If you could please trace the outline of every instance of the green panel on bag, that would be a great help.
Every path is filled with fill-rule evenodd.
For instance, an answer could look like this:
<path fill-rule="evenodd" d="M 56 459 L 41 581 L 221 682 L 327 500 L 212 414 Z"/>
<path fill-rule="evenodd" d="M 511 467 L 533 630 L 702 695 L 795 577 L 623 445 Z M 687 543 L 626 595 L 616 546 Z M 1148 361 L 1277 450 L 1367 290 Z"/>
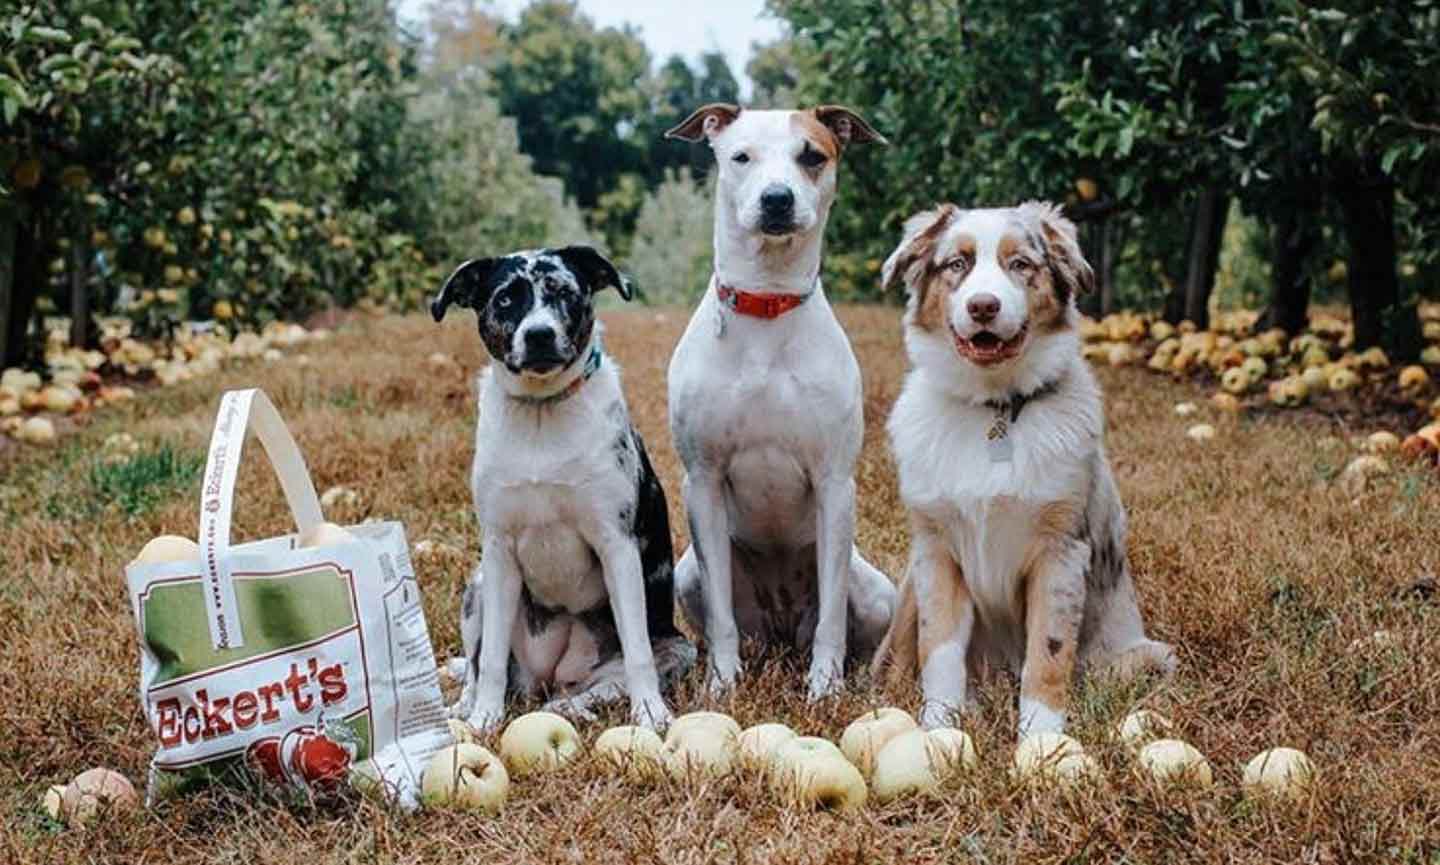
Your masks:
<path fill-rule="evenodd" d="M 143 602 L 144 638 L 161 665 L 150 687 L 180 677 L 296 646 L 356 624 L 349 579 L 343 579 L 333 566 L 280 577 L 257 578 L 239 577 L 234 582 L 245 642 L 242 648 L 215 650 L 212 645 L 204 599 L 204 585 L 198 580 L 152 586 Z"/>

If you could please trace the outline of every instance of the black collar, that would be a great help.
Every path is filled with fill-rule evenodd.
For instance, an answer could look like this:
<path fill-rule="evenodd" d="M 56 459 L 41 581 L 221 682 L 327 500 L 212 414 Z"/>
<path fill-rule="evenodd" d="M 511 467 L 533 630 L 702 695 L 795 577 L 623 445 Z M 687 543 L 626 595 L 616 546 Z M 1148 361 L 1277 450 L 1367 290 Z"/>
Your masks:
<path fill-rule="evenodd" d="M 1010 424 L 1015 423 L 1024 407 L 1031 402 L 1050 396 L 1057 392 L 1066 378 L 1063 374 L 1061 377 L 1043 384 L 1028 393 L 1013 392 L 1002 400 L 997 399 L 985 401 L 984 405 L 994 410 L 999 414 L 1008 413 Z"/>

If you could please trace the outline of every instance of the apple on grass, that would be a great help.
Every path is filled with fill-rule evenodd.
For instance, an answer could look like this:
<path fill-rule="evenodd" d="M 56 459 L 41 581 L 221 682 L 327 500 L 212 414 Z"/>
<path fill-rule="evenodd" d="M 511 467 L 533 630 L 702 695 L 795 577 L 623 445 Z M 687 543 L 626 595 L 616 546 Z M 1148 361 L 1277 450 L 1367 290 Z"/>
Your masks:
<path fill-rule="evenodd" d="M 1209 786 L 1213 781 L 1213 773 L 1207 760 L 1199 751 L 1186 742 L 1176 739 L 1159 739 L 1142 748 L 1137 757 L 1137 768 L 1142 774 L 1161 784 L 1188 783 Z"/>
<path fill-rule="evenodd" d="M 973 767 L 976 761 L 975 747 L 969 736 L 960 730 L 945 728 L 932 731 L 911 730 L 894 737 L 876 754 L 871 782 L 877 801 L 886 802 L 905 796 L 933 793 L 945 778 L 962 769 Z"/>
<path fill-rule="evenodd" d="M 810 756 L 798 757 L 787 762 L 772 774 L 772 788 L 783 801 L 795 808 L 847 811 L 858 809 L 864 805 L 868 797 L 866 783 L 859 770 L 839 753 L 815 749 Z"/>
<path fill-rule="evenodd" d="M 1174 728 L 1169 719 L 1157 712 L 1147 709 L 1138 709 L 1128 714 L 1116 727 L 1116 735 L 1120 742 L 1134 750 L 1155 739 L 1165 737 Z"/>
<path fill-rule="evenodd" d="M 663 749 L 665 770 L 675 780 L 692 780 L 729 774 L 738 754 L 738 737 L 725 724 L 689 724 L 678 736 L 673 733 L 665 741 Z"/>
<path fill-rule="evenodd" d="M 722 713 L 709 711 L 697 711 L 682 715 L 674 719 L 667 732 L 666 743 L 686 735 L 692 728 L 714 725 L 729 732 L 732 737 L 738 737 L 741 733 L 741 727 L 733 718 Z"/>
<path fill-rule="evenodd" d="M 68 824 L 85 824 L 92 821 L 103 812 L 111 813 L 135 810 L 139 804 L 139 798 L 129 780 L 119 773 L 105 768 L 93 768 L 79 774 L 61 793 L 60 814 Z"/>
<path fill-rule="evenodd" d="M 171 535 L 160 535 L 148 541 L 134 559 L 132 564 L 156 564 L 175 561 L 199 561 L 201 556 L 200 548 L 196 542 L 186 537 Z"/>
<path fill-rule="evenodd" d="M 884 707 L 862 715 L 847 726 L 840 740 L 840 748 L 846 758 L 860 770 L 863 776 L 869 778 L 874 771 L 876 754 L 890 741 L 899 735 L 916 729 L 916 723 L 909 713 L 894 707 Z"/>
<path fill-rule="evenodd" d="M 762 769 L 770 764 L 777 750 L 797 737 L 796 732 L 786 725 L 779 723 L 763 723 L 744 729 L 738 739 L 739 758 L 743 765 L 751 768 Z"/>
<path fill-rule="evenodd" d="M 501 760 L 488 750 L 476 744 L 462 743 L 441 749 L 433 755 L 422 776 L 421 789 L 421 801 L 428 806 L 451 806 L 497 813 L 503 808 L 509 793 L 509 775 Z"/>
<path fill-rule="evenodd" d="M 606 730 L 596 741 L 593 748 L 595 754 L 607 768 L 634 779 L 646 779 L 656 777 L 663 766 L 664 756 L 664 743 L 654 731 L 641 726 L 625 725 Z"/>
<path fill-rule="evenodd" d="M 570 721 L 552 712 L 538 711 L 518 717 L 507 726 L 500 739 L 500 754 L 512 774 L 519 778 L 529 774 L 553 771 L 568 763 L 580 749 L 579 735 Z"/>
<path fill-rule="evenodd" d="M 1304 793 L 1315 779 L 1316 769 L 1304 751 L 1286 747 L 1277 747 L 1260 752 L 1245 766 L 1242 782 L 1247 791 L 1252 793 L 1292 798 L 1297 798 Z"/>

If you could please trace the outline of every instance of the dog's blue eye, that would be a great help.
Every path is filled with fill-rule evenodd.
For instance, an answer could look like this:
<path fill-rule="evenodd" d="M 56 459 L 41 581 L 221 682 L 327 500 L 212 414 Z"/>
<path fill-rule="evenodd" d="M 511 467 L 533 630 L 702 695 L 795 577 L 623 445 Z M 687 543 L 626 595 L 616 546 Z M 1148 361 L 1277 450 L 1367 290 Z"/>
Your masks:
<path fill-rule="evenodd" d="M 744 164 L 750 161 L 748 154 L 742 152 L 735 154 L 732 158 L 733 161 L 740 164 Z"/>

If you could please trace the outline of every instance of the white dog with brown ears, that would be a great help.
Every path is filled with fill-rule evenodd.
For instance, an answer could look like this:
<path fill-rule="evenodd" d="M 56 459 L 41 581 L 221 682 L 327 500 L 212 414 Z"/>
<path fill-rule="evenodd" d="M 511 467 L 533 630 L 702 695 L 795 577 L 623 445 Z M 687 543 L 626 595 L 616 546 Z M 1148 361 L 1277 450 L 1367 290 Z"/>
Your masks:
<path fill-rule="evenodd" d="M 684 494 L 690 521 L 691 545 L 676 568 L 676 590 L 685 617 L 707 641 L 711 692 L 724 693 L 741 673 L 740 639 L 811 652 L 807 691 L 812 700 L 831 694 L 842 684 L 845 659 L 865 660 L 883 638 L 893 608 L 895 587 L 854 549 L 854 469 L 863 437 L 861 380 L 857 360 L 820 286 L 821 239 L 836 190 L 838 164 L 846 146 L 884 140 L 854 111 L 833 105 L 802 111 L 754 111 L 720 104 L 704 106 L 667 135 L 689 141 L 708 140 L 717 160 L 714 276 L 670 362 L 668 381 L 672 435 L 685 469 Z"/>
<path fill-rule="evenodd" d="M 1080 352 L 1075 295 L 1092 287 L 1094 277 L 1077 244 L 1075 227 L 1053 205 L 1031 202 L 1015 208 L 964 210 L 948 204 L 913 217 L 881 274 L 887 288 L 903 284 L 910 295 L 903 328 L 912 367 L 888 424 L 913 535 L 910 562 L 895 618 L 875 661 L 893 677 L 919 673 L 924 699 L 921 720 L 928 728 L 945 724 L 970 701 L 974 677 L 995 666 L 1020 673 L 1020 734 L 1063 730 L 1071 681 L 1080 671 L 1174 670 L 1172 647 L 1146 638 L 1126 554 L 1126 516 L 1103 446 L 1104 419 L 1100 389 Z"/>

